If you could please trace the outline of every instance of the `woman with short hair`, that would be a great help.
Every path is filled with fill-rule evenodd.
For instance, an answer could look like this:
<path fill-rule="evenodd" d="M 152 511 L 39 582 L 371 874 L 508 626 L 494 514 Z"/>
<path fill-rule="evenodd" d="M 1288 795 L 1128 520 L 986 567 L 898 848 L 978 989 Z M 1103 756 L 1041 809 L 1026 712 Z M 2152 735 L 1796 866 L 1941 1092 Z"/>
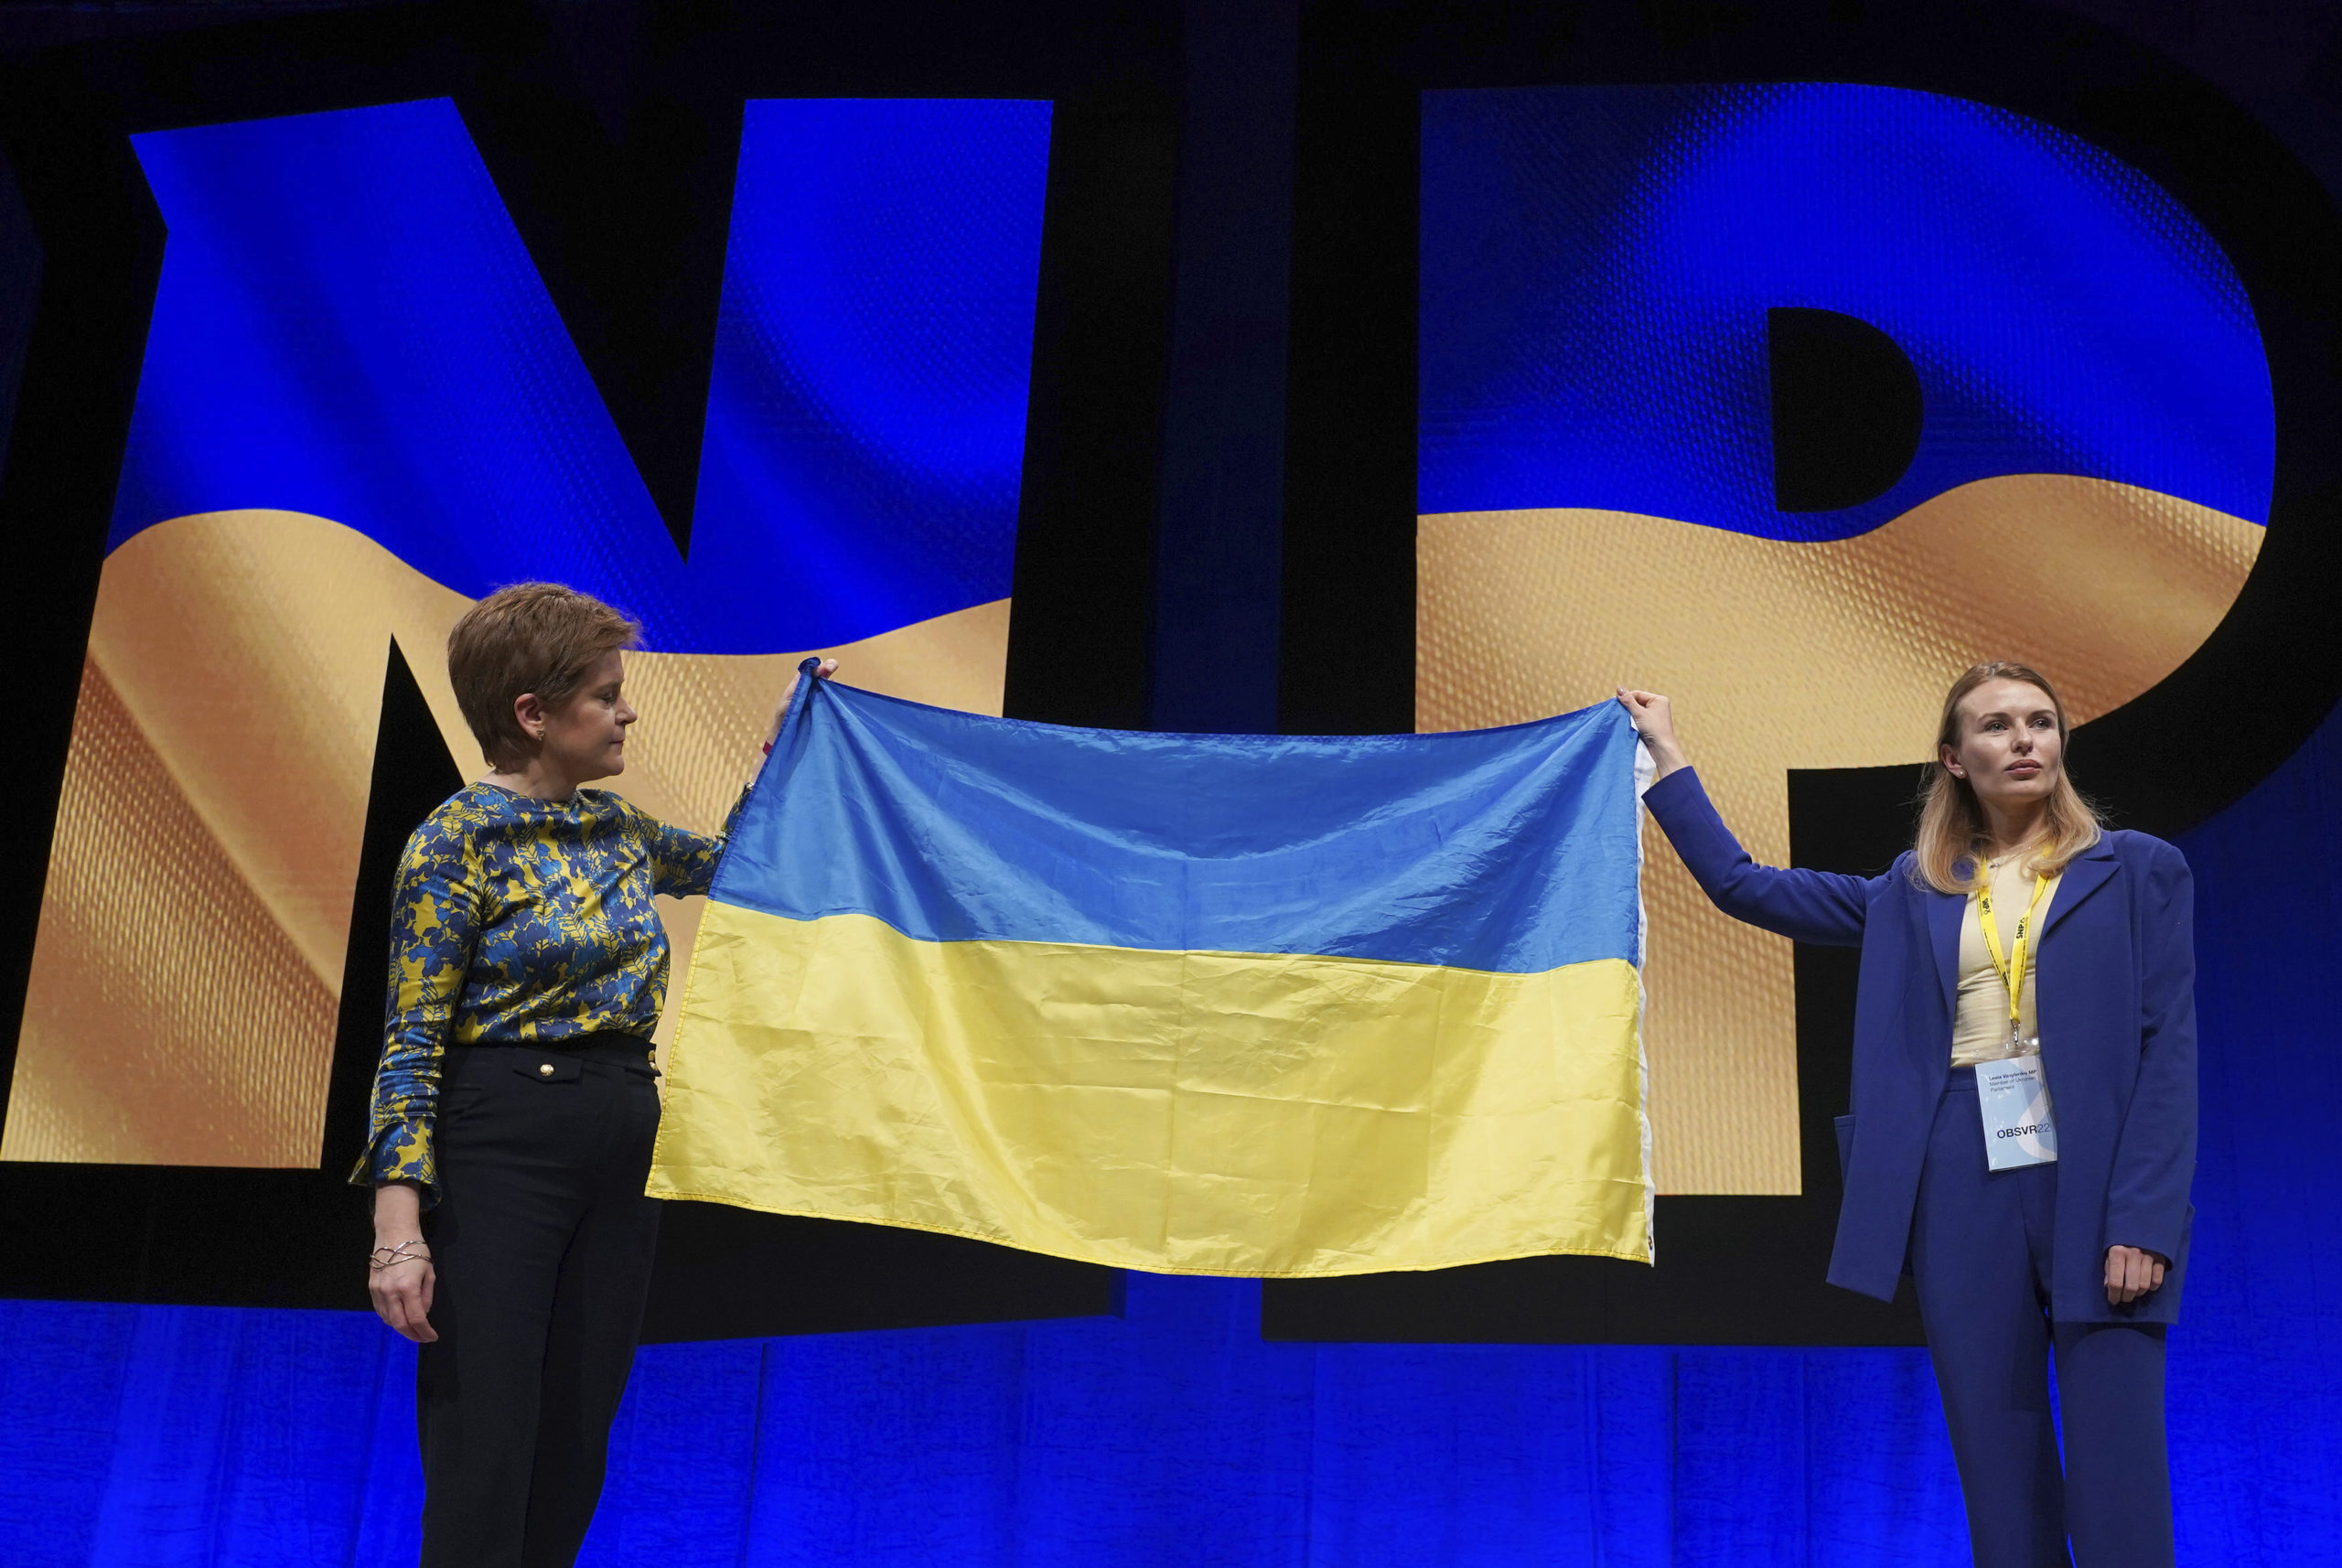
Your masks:
<path fill-rule="evenodd" d="M 1732 916 L 1800 941 L 1861 947 L 1851 1116 L 1839 1119 L 1846 1181 L 1829 1280 L 1885 1300 L 1907 1268 L 1914 1279 L 1966 1503 L 1974 1561 L 1984 1568 L 2040 1568 L 2070 1561 L 2080 1568 L 2152 1568 L 2175 1555 L 2164 1404 L 2165 1331 L 2176 1316 L 2188 1248 L 2197 1122 L 2191 874 L 2177 849 L 2143 833 L 2105 830 L 2066 775 L 2067 716 L 2048 681 L 2024 665 L 1988 662 L 1963 672 L 1946 695 L 1917 842 L 1884 876 L 1864 877 L 1755 865 L 1711 806 L 1676 735 L 1667 697 L 1620 690 L 1657 767 L 1644 800 L 1711 901 Z M 2061 1466 L 2047 1372 L 2053 1353 L 2065 1442 Z"/>
<path fill-rule="evenodd" d="M 623 656 L 640 628 L 611 607 L 557 585 L 531 582 L 491 594 L 459 618 L 448 639 L 448 671 L 459 705 L 491 769 L 434 811 L 408 841 L 394 884 L 386 1039 L 373 1092 L 369 1146 L 352 1180 L 375 1187 L 371 1298 L 386 1324 L 418 1343 L 417 1402 L 425 1489 L 424 1565 L 567 1565 L 581 1546 L 603 1483 L 608 1434 L 630 1367 L 655 1246 L 660 1205 L 644 1195 L 660 1106 L 650 1041 L 669 984 L 669 944 L 653 897 L 707 893 L 725 839 L 668 826 L 588 781 L 619 774 L 634 711 L 623 695 Z"/>

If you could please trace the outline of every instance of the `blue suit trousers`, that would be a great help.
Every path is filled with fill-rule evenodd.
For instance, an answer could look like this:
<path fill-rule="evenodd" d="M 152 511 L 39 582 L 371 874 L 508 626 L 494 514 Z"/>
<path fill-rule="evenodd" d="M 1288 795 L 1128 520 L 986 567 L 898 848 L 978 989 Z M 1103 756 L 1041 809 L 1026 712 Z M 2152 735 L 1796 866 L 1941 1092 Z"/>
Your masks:
<path fill-rule="evenodd" d="M 2157 1324 L 2055 1323 L 2049 1315 L 2057 1164 L 1990 1172 L 1972 1069 L 1955 1070 L 1937 1109 L 1913 1222 L 1911 1263 L 1979 1568 L 2165 1568 L 2175 1558 L 2165 1412 L 2165 1328 Z M 2049 1364 L 2054 1351 L 2057 1402 L 2053 1412 Z M 2057 1426 L 2061 1418 L 2065 1441 L 2060 1466 Z"/>

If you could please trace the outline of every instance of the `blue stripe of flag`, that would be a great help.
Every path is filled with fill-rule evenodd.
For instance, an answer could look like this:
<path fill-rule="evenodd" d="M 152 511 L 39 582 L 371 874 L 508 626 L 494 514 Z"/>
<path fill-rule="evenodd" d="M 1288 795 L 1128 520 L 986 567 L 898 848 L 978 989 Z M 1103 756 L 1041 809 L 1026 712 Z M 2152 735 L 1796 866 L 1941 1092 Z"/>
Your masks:
<path fill-rule="evenodd" d="M 1037 725 L 935 708 L 818 682 L 797 703 L 733 837 L 714 891 L 718 900 L 798 920 L 859 912 L 925 941 L 1018 940 L 1176 950 L 1315 954 L 1529 973 L 1601 958 L 1640 960 L 1633 730 L 1615 703 L 1510 728 L 1445 735 L 1340 737 L 1163 735 Z"/>

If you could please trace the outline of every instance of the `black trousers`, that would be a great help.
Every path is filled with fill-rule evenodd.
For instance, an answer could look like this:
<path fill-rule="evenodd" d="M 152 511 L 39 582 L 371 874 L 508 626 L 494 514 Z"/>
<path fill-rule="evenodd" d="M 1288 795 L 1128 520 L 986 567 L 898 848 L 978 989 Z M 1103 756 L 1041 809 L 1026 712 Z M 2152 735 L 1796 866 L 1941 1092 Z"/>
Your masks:
<path fill-rule="evenodd" d="M 630 1369 L 655 1247 L 660 1205 L 643 1195 L 660 1107 L 647 1040 L 604 1034 L 558 1047 L 449 1047 L 435 1134 L 442 1197 L 426 1220 L 437 1278 L 430 1321 L 440 1337 L 420 1348 L 417 1400 L 424 1487 L 422 1568 L 569 1568 L 580 1548 L 603 1487 L 608 1435 Z"/>

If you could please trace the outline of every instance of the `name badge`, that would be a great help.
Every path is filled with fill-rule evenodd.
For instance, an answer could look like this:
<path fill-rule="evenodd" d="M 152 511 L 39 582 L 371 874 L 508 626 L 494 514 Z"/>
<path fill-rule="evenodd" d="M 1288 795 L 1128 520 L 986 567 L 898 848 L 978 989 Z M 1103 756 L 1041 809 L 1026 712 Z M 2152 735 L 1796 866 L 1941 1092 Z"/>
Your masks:
<path fill-rule="evenodd" d="M 2056 1134 L 2047 1084 L 2038 1050 L 2027 1054 L 1978 1064 L 1974 1069 L 1990 1169 L 1995 1171 L 2052 1162 L 2057 1158 Z"/>

